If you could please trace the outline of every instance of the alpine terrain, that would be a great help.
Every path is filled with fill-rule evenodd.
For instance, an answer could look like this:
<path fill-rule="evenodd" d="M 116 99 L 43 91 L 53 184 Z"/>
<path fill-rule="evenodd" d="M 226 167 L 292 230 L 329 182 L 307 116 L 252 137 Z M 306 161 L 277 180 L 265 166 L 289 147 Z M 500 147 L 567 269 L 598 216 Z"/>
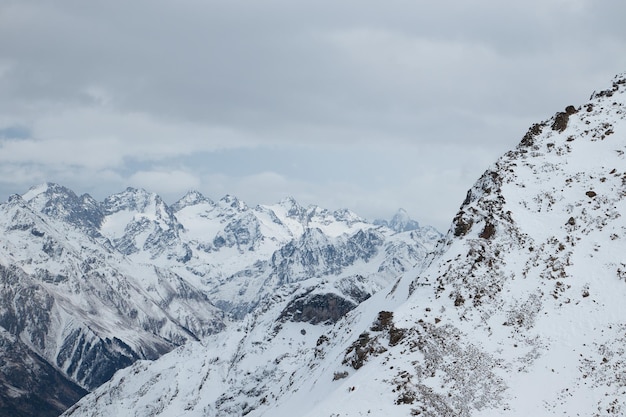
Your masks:
<path fill-rule="evenodd" d="M 241 220 L 236 233 L 224 227 L 209 243 L 183 221 L 211 215 L 211 203 L 190 198 L 176 207 L 172 216 L 146 217 L 142 222 L 171 236 L 148 250 L 134 251 L 149 233 L 129 234 L 130 227 L 117 227 L 116 205 L 105 205 L 100 230 L 114 249 L 129 248 L 109 275 L 118 276 L 113 289 L 136 290 L 123 284 L 121 268 L 134 257 L 154 258 L 157 271 L 166 260 L 190 259 L 160 275 L 174 286 L 174 277 L 184 277 L 190 288 L 216 288 L 210 296 L 216 306 L 243 318 L 227 331 L 199 333 L 203 322 L 220 323 L 207 303 L 207 316 L 199 318 L 196 327 L 181 324 L 188 301 L 181 294 L 176 310 L 166 310 L 173 324 L 150 329 L 152 337 L 182 335 L 185 327 L 200 340 L 189 342 L 154 361 L 138 360 L 69 409 L 64 416 L 430 416 L 603 416 L 626 415 L 626 220 L 622 215 L 626 210 L 626 77 L 626 73 L 615 79 L 611 88 L 594 94 L 584 106 L 569 106 L 548 120 L 532 126 L 518 145 L 492 165 L 468 192 L 444 239 L 426 261 L 406 270 L 388 257 L 390 239 L 373 227 L 354 233 L 333 234 L 333 219 L 315 210 L 313 218 L 318 226 L 296 234 L 307 215 L 284 201 L 274 213 L 296 238 L 279 248 L 282 234 L 263 232 L 265 246 L 255 239 L 258 231 L 279 229 L 266 207 Z M 253 264 L 249 271 L 210 278 L 211 267 L 192 262 L 200 247 L 211 253 L 225 247 L 247 259 L 250 247 L 267 248 L 276 242 L 270 259 Z M 42 255 L 29 261 L 20 257 L 20 272 L 11 272 L 15 278 L 37 280 L 42 305 L 52 289 L 67 285 L 70 295 L 78 285 L 63 270 L 43 276 L 36 271 Z M 381 276 L 402 275 L 380 291 L 374 291 L 386 281 L 375 274 L 365 275 L 356 266 L 379 255 Z M 30 223 L 20 222 L 14 233 L 39 233 L 44 241 L 53 232 L 39 214 Z M 62 252 L 87 250 L 104 237 L 94 234 Z M 136 289 L 148 299 L 158 286 L 144 277 Z M 408 236 L 405 241 L 392 241 L 407 255 L 414 249 Z M 135 353 L 142 342 L 127 335 L 125 344 Z M 348 213 L 341 217 L 342 227 L 360 224 Z M 63 314 L 50 310 L 50 322 L 62 322 Z M 364 242 L 380 242 L 377 251 L 368 251 Z M 243 210 L 239 202 L 227 202 L 232 212 Z M 313 279 L 311 264 L 326 277 Z M 31 331 L 30 346 L 43 346 Z M 91 318 L 87 307 L 80 311 L 82 320 Z M 336 250 L 319 252 L 329 241 Z M 8 206 L 26 206 L 27 197 Z M 144 307 L 137 308 L 137 318 L 146 315 Z M 26 323 L 43 322 L 38 315 Z M 179 217 L 183 228 L 170 221 Z M 60 251 L 53 244 L 50 257 Z M 94 276 L 105 266 L 95 265 Z M 255 223 L 266 212 L 265 222 Z"/>
<path fill-rule="evenodd" d="M 329 326 L 415 265 L 423 262 L 442 236 L 431 227 L 421 227 L 402 212 L 386 225 L 369 223 L 348 210 L 329 211 L 315 206 L 304 208 L 290 197 L 274 205 L 250 207 L 231 195 L 215 202 L 193 191 L 169 207 L 158 195 L 133 187 L 98 202 L 88 195 L 79 196 L 63 186 L 50 183 L 33 187 L 24 194 L 11 196 L 0 209 L 0 415 L 23 416 L 58 416 L 81 397 L 110 379 L 115 372 L 139 360 L 153 360 L 190 341 L 199 342 L 219 333 L 237 335 L 250 314 L 257 315 L 277 297 L 292 301 L 281 321 L 299 320 Z"/>

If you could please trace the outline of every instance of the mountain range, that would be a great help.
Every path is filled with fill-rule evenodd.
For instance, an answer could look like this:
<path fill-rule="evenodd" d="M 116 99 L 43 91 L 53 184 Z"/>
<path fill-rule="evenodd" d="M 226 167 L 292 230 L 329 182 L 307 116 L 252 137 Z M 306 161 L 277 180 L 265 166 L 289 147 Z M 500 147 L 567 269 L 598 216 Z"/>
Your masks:
<path fill-rule="evenodd" d="M 278 219 L 308 219 L 319 227 L 301 232 L 290 244 L 274 251 L 270 260 L 256 264 L 249 275 L 218 276 L 214 300 L 225 303 L 222 309 L 240 318 L 235 326 L 192 340 L 153 361 L 137 361 L 71 407 L 64 416 L 341 416 L 615 416 L 626 414 L 626 221 L 622 215 L 626 210 L 626 73 L 616 77 L 610 88 L 594 93 L 584 105 L 567 107 L 547 120 L 531 126 L 518 145 L 491 165 L 469 191 L 444 238 L 413 267 L 383 257 L 389 246 L 381 230 L 372 227 L 349 234 L 333 234 L 332 218 L 315 211 L 313 218 L 283 201 Z M 149 245 L 150 249 L 137 252 L 132 248 L 146 247 L 148 232 L 139 232 L 130 240 L 109 232 L 112 247 L 130 248 L 129 255 L 161 260 L 185 260 L 187 250 L 174 238 L 191 232 L 168 226 L 168 245 Z M 211 242 L 187 239 L 192 256 L 200 246 L 209 254 L 220 248 L 243 254 L 257 243 L 255 221 L 261 215 L 243 219 L 235 229 L 222 229 Z M 339 246 L 352 249 L 351 256 L 317 250 L 330 238 Z M 164 212 L 162 219 L 148 218 L 150 234 L 171 217 Z M 190 217 L 211 214 L 209 202 L 202 207 L 184 212 Z M 355 228 L 359 221 L 348 213 L 340 216 L 343 227 Z M 358 268 L 376 259 L 380 269 L 369 275 Z M 311 262 L 327 274 L 325 278 L 312 278 Z M 228 305 L 226 295 L 237 292 L 243 299 Z M 407 240 L 391 244 L 413 254 Z M 364 242 L 381 242 L 376 256 Z M 251 297 L 262 288 L 271 288 L 266 297 Z M 231 210 L 240 210 L 242 204 L 228 199 Z M 208 281 L 199 273 L 194 286 Z M 345 259 L 358 260 L 348 268 Z M 390 236 L 412 236 L 409 231 Z M 350 270 L 348 279 L 336 278 Z M 49 233 L 38 224 L 37 233 Z"/>
<path fill-rule="evenodd" d="M 35 187 L 0 204 L 0 272 L 2 291 L 0 298 L 0 414 L 15 416 L 57 416 L 87 393 L 109 380 L 115 372 L 139 360 L 154 360 L 180 346 L 218 334 L 236 332 L 248 316 L 279 296 L 293 301 L 283 320 L 298 320 L 328 326 L 427 257 L 441 236 L 434 228 L 421 227 L 401 210 L 389 223 L 367 221 L 348 210 L 329 211 L 316 206 L 302 207 L 291 197 L 274 205 L 250 207 L 231 195 L 215 202 L 193 190 L 170 206 L 156 194 L 130 187 L 99 202 L 88 195 L 78 195 L 59 184 L 47 183 Z"/>

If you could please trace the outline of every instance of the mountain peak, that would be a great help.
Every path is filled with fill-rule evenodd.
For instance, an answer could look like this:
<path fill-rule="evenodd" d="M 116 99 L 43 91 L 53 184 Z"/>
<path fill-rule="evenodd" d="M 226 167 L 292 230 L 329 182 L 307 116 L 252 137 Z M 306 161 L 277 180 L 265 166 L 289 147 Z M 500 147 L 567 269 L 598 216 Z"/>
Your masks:
<path fill-rule="evenodd" d="M 219 200 L 219 203 L 223 206 L 229 207 L 241 212 L 242 211 L 244 211 L 248 209 L 248 207 L 245 202 L 242 201 L 235 196 L 228 194 L 227 194 Z"/>
<path fill-rule="evenodd" d="M 214 204 L 214 202 L 196 190 L 190 190 L 179 200 L 171 206 L 172 209 L 175 213 L 186 207 L 192 206 L 204 203 Z"/>
<path fill-rule="evenodd" d="M 157 194 L 149 192 L 142 188 L 127 187 L 124 191 L 110 196 L 105 199 L 103 205 L 106 212 L 111 213 L 126 210 L 135 210 L 141 212 L 145 211 L 150 206 L 159 206 L 165 204 Z"/>
<path fill-rule="evenodd" d="M 306 211 L 292 196 L 288 196 L 279 201 L 278 205 L 284 208 L 287 212 L 287 216 L 292 217 L 299 217 Z"/>
<path fill-rule="evenodd" d="M 421 229 L 418 222 L 410 218 L 408 213 L 404 208 L 399 208 L 390 221 L 382 219 L 378 219 L 374 221 L 374 224 L 387 227 L 399 233 L 409 231 Z"/>
<path fill-rule="evenodd" d="M 351 210 L 343 208 L 345 209 L 339 209 L 334 211 L 333 214 L 336 220 L 344 222 L 350 226 L 355 223 L 364 222 L 364 220 Z"/>
<path fill-rule="evenodd" d="M 13 194 L 9 196 L 7 202 L 13 204 L 24 204 L 25 201 L 21 195 L 17 194 Z"/>
<path fill-rule="evenodd" d="M 286 197 L 285 197 L 278 202 L 278 204 L 286 206 L 299 205 L 293 196 L 288 196 Z"/>
<path fill-rule="evenodd" d="M 94 231 L 100 226 L 102 219 L 102 213 L 99 205 L 89 194 L 84 194 L 79 197 L 71 190 L 56 183 L 48 182 L 30 188 L 21 198 L 34 210 L 43 213 L 54 218 L 63 220 L 80 227 L 86 228 Z"/>
<path fill-rule="evenodd" d="M 402 208 L 400 208 L 393 217 L 389 223 L 389 227 L 393 230 L 397 232 L 403 232 L 407 231 L 416 230 L 420 228 L 420 226 L 418 222 L 410 218 L 409 214 Z"/>
<path fill-rule="evenodd" d="M 61 185 L 51 182 L 46 182 L 32 187 L 26 192 L 21 197 L 26 201 L 31 201 L 42 195 L 49 199 L 50 197 L 62 195 L 69 196 L 76 199 L 76 194 L 71 190 Z"/>
<path fill-rule="evenodd" d="M 21 196 L 25 201 L 29 201 L 41 194 L 46 192 L 50 186 L 53 186 L 54 184 L 46 182 L 46 183 L 39 184 L 31 187 L 28 191 Z"/>

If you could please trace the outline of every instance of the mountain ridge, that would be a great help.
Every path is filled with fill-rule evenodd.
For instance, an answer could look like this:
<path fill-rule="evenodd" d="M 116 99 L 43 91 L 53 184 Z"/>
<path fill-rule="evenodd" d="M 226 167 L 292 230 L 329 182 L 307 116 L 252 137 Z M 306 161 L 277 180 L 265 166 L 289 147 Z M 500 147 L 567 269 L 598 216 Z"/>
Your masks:
<path fill-rule="evenodd" d="M 110 378 L 114 372 L 139 360 L 152 360 L 177 347 L 232 327 L 288 282 L 296 285 L 284 295 L 289 298 L 307 280 L 311 298 L 300 298 L 311 314 L 325 316 L 336 302 L 345 306 L 328 316 L 335 319 L 384 286 L 399 270 L 420 262 L 440 236 L 433 228 L 402 234 L 370 224 L 347 210 L 333 213 L 318 207 L 303 208 L 291 197 L 274 205 L 250 207 L 235 197 L 227 195 L 216 203 L 197 192 L 188 193 L 170 207 L 156 194 L 130 187 L 99 202 L 87 195 L 78 196 L 72 190 L 52 182 L 31 187 L 23 196 L 16 195 L 0 205 L 0 262 L 3 290 L 0 300 L 0 327 L 19 340 L 20 346 L 45 362 L 61 375 L 68 393 L 78 386 L 91 391 Z M 9 378 L 0 382 L 10 392 L 18 392 L 13 400 L 17 411 L 25 394 Z M 282 252 L 303 253 L 302 263 L 284 262 L 284 257 L 272 257 Z M 12 357 L 8 362 L 21 369 L 28 366 Z M 71 405 L 78 397 L 65 397 L 67 402 L 58 411 Z"/>

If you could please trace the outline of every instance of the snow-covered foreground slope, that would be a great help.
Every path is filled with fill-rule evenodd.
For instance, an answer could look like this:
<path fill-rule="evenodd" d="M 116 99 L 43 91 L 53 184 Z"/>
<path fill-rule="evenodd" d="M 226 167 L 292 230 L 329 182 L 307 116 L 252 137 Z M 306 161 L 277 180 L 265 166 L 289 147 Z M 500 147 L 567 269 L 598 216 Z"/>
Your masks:
<path fill-rule="evenodd" d="M 626 75 L 617 77 L 611 89 L 595 94 L 585 106 L 568 108 L 547 121 L 533 126 L 517 148 L 498 160 L 469 191 L 444 241 L 423 268 L 410 269 L 394 284 L 370 297 L 333 326 L 301 321 L 303 309 L 288 307 L 306 287 L 305 281 L 284 286 L 274 297 L 266 297 L 236 332 L 222 333 L 178 349 L 153 362 L 137 362 L 70 409 L 65 416 L 345 416 L 387 415 L 392 416 L 602 416 L 626 414 L 626 221 L 622 215 L 626 208 Z M 303 304 L 314 309 L 319 303 Z"/>

